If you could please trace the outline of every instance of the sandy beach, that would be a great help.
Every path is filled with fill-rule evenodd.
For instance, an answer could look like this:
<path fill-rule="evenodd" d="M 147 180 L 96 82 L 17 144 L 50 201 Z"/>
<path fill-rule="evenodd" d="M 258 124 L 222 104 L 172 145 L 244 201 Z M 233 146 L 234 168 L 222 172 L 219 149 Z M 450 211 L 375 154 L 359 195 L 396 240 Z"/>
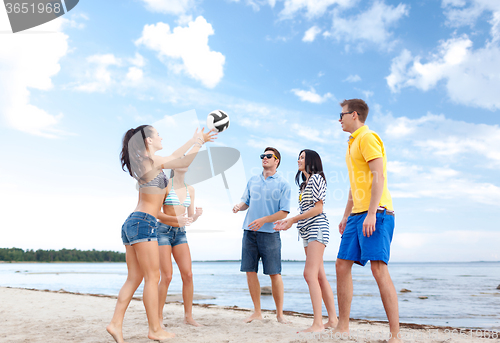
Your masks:
<path fill-rule="evenodd" d="M 114 342 L 104 329 L 112 315 L 116 301 L 114 297 L 49 291 L 43 291 L 12 288 L 0 288 L 0 342 L 25 343 L 102 342 Z M 312 321 L 311 315 L 287 312 L 288 324 L 279 324 L 271 311 L 265 311 L 263 320 L 246 324 L 242 322 L 250 313 L 248 309 L 231 308 L 209 305 L 199 305 L 194 307 L 194 317 L 204 327 L 194 327 L 183 324 L 183 305 L 177 301 L 165 305 L 166 324 L 169 330 L 177 335 L 169 342 L 279 342 L 302 343 L 319 341 L 366 342 L 384 342 L 388 333 L 388 323 L 360 320 L 353 320 L 350 337 L 341 339 L 335 337 L 329 330 L 314 336 L 310 334 L 297 334 L 298 331 L 309 326 Z M 473 331 L 422 325 L 402 324 L 402 333 L 406 342 L 500 342 L 500 338 L 482 338 L 477 335 L 490 336 L 495 332 Z M 124 322 L 124 335 L 127 342 L 151 342 L 147 337 L 147 321 L 141 298 L 132 300 Z"/>

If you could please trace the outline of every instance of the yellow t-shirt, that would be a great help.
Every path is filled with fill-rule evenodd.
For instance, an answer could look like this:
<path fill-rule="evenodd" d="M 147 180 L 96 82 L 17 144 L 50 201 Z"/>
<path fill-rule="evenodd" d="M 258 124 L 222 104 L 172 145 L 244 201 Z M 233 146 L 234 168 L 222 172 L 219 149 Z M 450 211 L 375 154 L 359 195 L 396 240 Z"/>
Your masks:
<path fill-rule="evenodd" d="M 378 158 L 383 158 L 384 187 L 379 206 L 384 207 L 388 210 L 393 211 L 392 199 L 387 187 L 387 182 L 386 155 L 384 145 L 380 137 L 374 132 L 369 130 L 368 126 L 364 125 L 357 130 L 350 136 L 346 156 L 346 162 L 349 174 L 351 190 L 353 198 L 353 206 L 352 213 L 366 212 L 369 208 L 371 196 L 371 189 L 373 178 L 368 162 Z"/>

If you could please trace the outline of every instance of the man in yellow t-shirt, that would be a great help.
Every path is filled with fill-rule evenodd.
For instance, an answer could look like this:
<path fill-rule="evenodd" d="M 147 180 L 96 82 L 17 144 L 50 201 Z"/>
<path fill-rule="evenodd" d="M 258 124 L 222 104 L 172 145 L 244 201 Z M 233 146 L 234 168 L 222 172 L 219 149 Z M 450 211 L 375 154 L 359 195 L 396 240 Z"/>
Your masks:
<path fill-rule="evenodd" d="M 400 342 L 398 301 L 397 294 L 387 267 L 394 227 L 394 212 L 391 197 L 387 187 L 386 155 L 384 145 L 379 136 L 368 128 L 365 124 L 369 109 L 367 104 L 362 99 L 351 99 L 341 102 L 342 111 L 340 115 L 340 121 L 343 130 L 350 133 L 346 155 L 346 163 L 349 171 L 350 185 L 349 197 L 343 217 L 339 225 L 339 231 L 342 236 L 339 251 L 336 262 L 337 286 L 337 293 L 339 308 L 339 321 L 335 331 L 341 333 L 348 333 L 350 310 L 353 293 L 353 285 L 351 271 L 354 262 L 363 266 L 370 260 L 372 273 L 377 282 L 384 307 L 388 318 L 391 334 L 390 343 Z"/>

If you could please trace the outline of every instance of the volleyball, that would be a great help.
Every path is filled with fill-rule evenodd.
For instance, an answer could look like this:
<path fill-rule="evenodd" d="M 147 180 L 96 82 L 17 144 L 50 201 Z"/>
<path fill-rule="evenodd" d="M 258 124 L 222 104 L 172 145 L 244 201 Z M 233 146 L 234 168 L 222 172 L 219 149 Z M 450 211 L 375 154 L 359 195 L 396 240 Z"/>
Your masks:
<path fill-rule="evenodd" d="M 220 110 L 213 110 L 207 117 L 207 126 L 209 130 L 211 130 L 215 129 L 216 132 L 221 132 L 225 130 L 229 127 L 229 117 L 224 111 Z"/>

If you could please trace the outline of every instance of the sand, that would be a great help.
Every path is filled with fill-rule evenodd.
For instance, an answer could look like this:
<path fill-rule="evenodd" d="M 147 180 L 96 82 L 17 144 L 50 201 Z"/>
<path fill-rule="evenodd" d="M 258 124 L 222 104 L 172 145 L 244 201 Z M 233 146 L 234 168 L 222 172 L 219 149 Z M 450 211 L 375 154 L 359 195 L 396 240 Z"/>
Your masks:
<path fill-rule="evenodd" d="M 102 343 L 114 341 L 104 329 L 112 316 L 116 300 L 112 297 L 69 293 L 65 292 L 42 291 L 12 288 L 0 288 L 0 343 L 38 343 L 97 342 Z M 175 333 L 176 337 L 167 341 L 172 343 L 183 342 L 233 343 L 248 342 L 288 342 L 292 343 L 321 342 L 384 342 L 388 331 L 388 323 L 354 320 L 351 325 L 351 338 L 337 339 L 328 330 L 314 336 L 310 334 L 297 334 L 298 331 L 311 325 L 312 319 L 309 315 L 287 312 L 286 318 L 292 323 L 283 325 L 276 321 L 273 312 L 265 311 L 263 320 L 246 324 L 242 322 L 250 313 L 248 309 L 228 308 L 212 305 L 198 305 L 193 308 L 194 317 L 204 327 L 194 327 L 183 324 L 183 305 L 176 302 L 165 305 L 165 313 L 168 330 Z M 500 338 L 491 339 L 476 337 L 477 332 L 465 331 L 461 333 L 457 329 L 408 324 L 402 324 L 401 332 L 405 337 L 404 342 L 464 342 L 500 343 Z M 147 321 L 142 301 L 135 299 L 131 303 L 124 320 L 124 337 L 128 343 L 152 342 L 147 337 Z M 490 335 L 495 333 L 485 332 Z"/>

